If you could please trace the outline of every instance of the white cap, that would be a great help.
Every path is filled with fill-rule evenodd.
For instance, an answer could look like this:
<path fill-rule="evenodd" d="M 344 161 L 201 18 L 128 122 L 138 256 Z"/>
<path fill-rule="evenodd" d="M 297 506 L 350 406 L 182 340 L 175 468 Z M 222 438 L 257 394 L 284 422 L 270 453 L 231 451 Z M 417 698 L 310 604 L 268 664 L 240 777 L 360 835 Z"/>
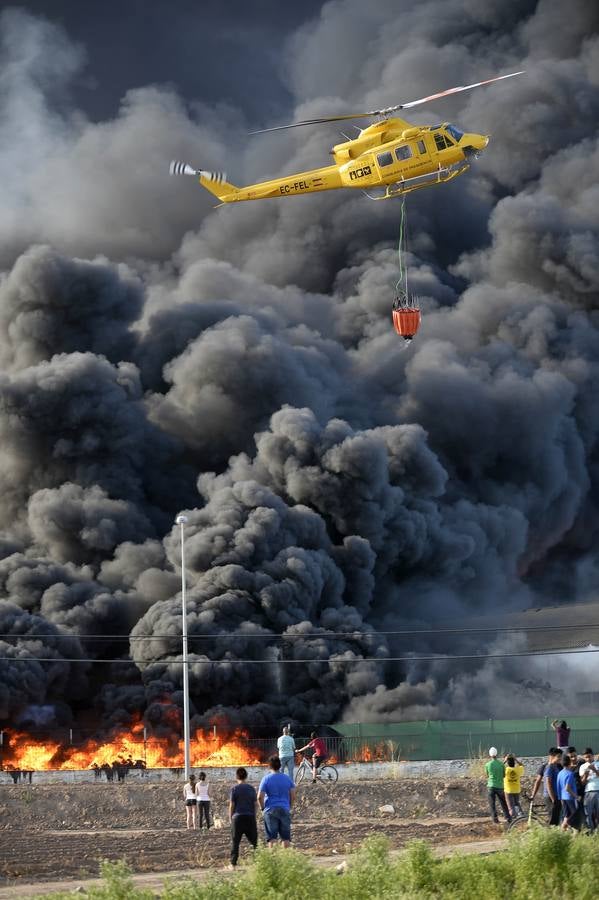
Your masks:
<path fill-rule="evenodd" d="M 498 753 L 497 748 L 493 747 L 492 746 L 489 750 L 489 756 L 492 757 L 496 757 Z"/>

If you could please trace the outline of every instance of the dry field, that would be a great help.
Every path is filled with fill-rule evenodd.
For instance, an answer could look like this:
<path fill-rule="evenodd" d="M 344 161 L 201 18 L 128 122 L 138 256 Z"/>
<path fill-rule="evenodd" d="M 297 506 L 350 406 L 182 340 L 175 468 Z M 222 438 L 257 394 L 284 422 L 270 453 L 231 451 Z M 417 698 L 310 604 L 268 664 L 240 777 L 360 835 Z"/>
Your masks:
<path fill-rule="evenodd" d="M 0 889 L 50 879 L 78 879 L 97 876 L 99 861 L 125 859 L 133 872 L 162 872 L 186 869 L 214 869 L 228 863 L 229 836 L 226 815 L 229 785 L 224 782 L 211 784 L 215 825 L 210 831 L 187 831 L 180 786 L 175 783 L 150 783 L 131 781 L 123 783 L 0 785 Z M 301 784 L 293 819 L 294 846 L 311 854 L 321 856 L 341 854 L 358 845 L 368 834 L 385 833 L 395 849 L 418 837 L 437 845 L 455 844 L 494 837 L 501 833 L 501 827 L 491 825 L 486 808 L 486 791 L 482 780 L 469 777 L 449 778 L 430 778 L 336 783 L 332 786 Z M 379 808 L 390 803 L 394 808 L 394 813 L 382 813 Z M 248 852 L 244 843 L 242 853 Z"/>

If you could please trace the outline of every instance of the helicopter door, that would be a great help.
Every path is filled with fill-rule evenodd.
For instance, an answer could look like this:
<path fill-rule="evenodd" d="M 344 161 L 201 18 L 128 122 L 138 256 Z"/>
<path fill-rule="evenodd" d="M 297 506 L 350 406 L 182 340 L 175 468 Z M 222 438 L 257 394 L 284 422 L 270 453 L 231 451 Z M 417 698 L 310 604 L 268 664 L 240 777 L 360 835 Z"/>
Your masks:
<path fill-rule="evenodd" d="M 383 181 L 389 181 L 391 177 L 396 177 L 401 175 L 407 168 L 406 160 L 411 160 L 413 156 L 413 149 L 411 145 L 405 143 L 389 151 L 379 153 L 376 157 L 378 169 L 381 177 Z"/>
<path fill-rule="evenodd" d="M 462 159 L 463 155 L 457 146 L 453 138 L 439 130 L 434 131 L 434 139 L 437 153 L 443 165 L 449 165 Z"/>
<path fill-rule="evenodd" d="M 417 174 L 430 170 L 431 158 L 430 148 L 424 138 L 421 138 L 414 142 L 412 146 L 415 159 L 418 164 L 416 171 Z"/>

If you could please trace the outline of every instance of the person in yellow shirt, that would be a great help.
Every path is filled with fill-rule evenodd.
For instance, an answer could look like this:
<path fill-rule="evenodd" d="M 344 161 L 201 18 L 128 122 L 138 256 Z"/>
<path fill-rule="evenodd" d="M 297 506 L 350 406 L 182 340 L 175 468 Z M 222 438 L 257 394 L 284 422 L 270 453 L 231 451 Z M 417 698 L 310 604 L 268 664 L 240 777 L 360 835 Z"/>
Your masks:
<path fill-rule="evenodd" d="M 520 761 L 512 754 L 508 754 L 504 759 L 505 770 L 504 773 L 504 791 L 511 817 L 523 814 L 520 804 L 521 782 L 521 778 L 524 773 L 524 768 Z"/>

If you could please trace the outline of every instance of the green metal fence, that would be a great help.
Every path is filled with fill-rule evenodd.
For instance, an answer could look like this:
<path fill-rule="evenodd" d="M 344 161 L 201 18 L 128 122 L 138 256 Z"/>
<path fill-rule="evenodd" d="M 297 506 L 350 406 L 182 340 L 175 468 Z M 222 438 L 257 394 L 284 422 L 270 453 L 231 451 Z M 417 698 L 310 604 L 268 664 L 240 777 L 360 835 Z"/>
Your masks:
<path fill-rule="evenodd" d="M 386 724 L 338 723 L 333 726 L 342 737 L 347 759 L 372 756 L 378 758 L 413 760 L 476 758 L 487 755 L 489 746 L 495 745 L 500 753 L 513 752 L 519 756 L 544 756 L 556 740 L 549 716 L 535 719 L 447 721 L 437 720 Z M 599 716 L 578 716 L 567 720 L 571 730 L 570 741 L 580 753 L 588 745 L 599 753 Z"/>

